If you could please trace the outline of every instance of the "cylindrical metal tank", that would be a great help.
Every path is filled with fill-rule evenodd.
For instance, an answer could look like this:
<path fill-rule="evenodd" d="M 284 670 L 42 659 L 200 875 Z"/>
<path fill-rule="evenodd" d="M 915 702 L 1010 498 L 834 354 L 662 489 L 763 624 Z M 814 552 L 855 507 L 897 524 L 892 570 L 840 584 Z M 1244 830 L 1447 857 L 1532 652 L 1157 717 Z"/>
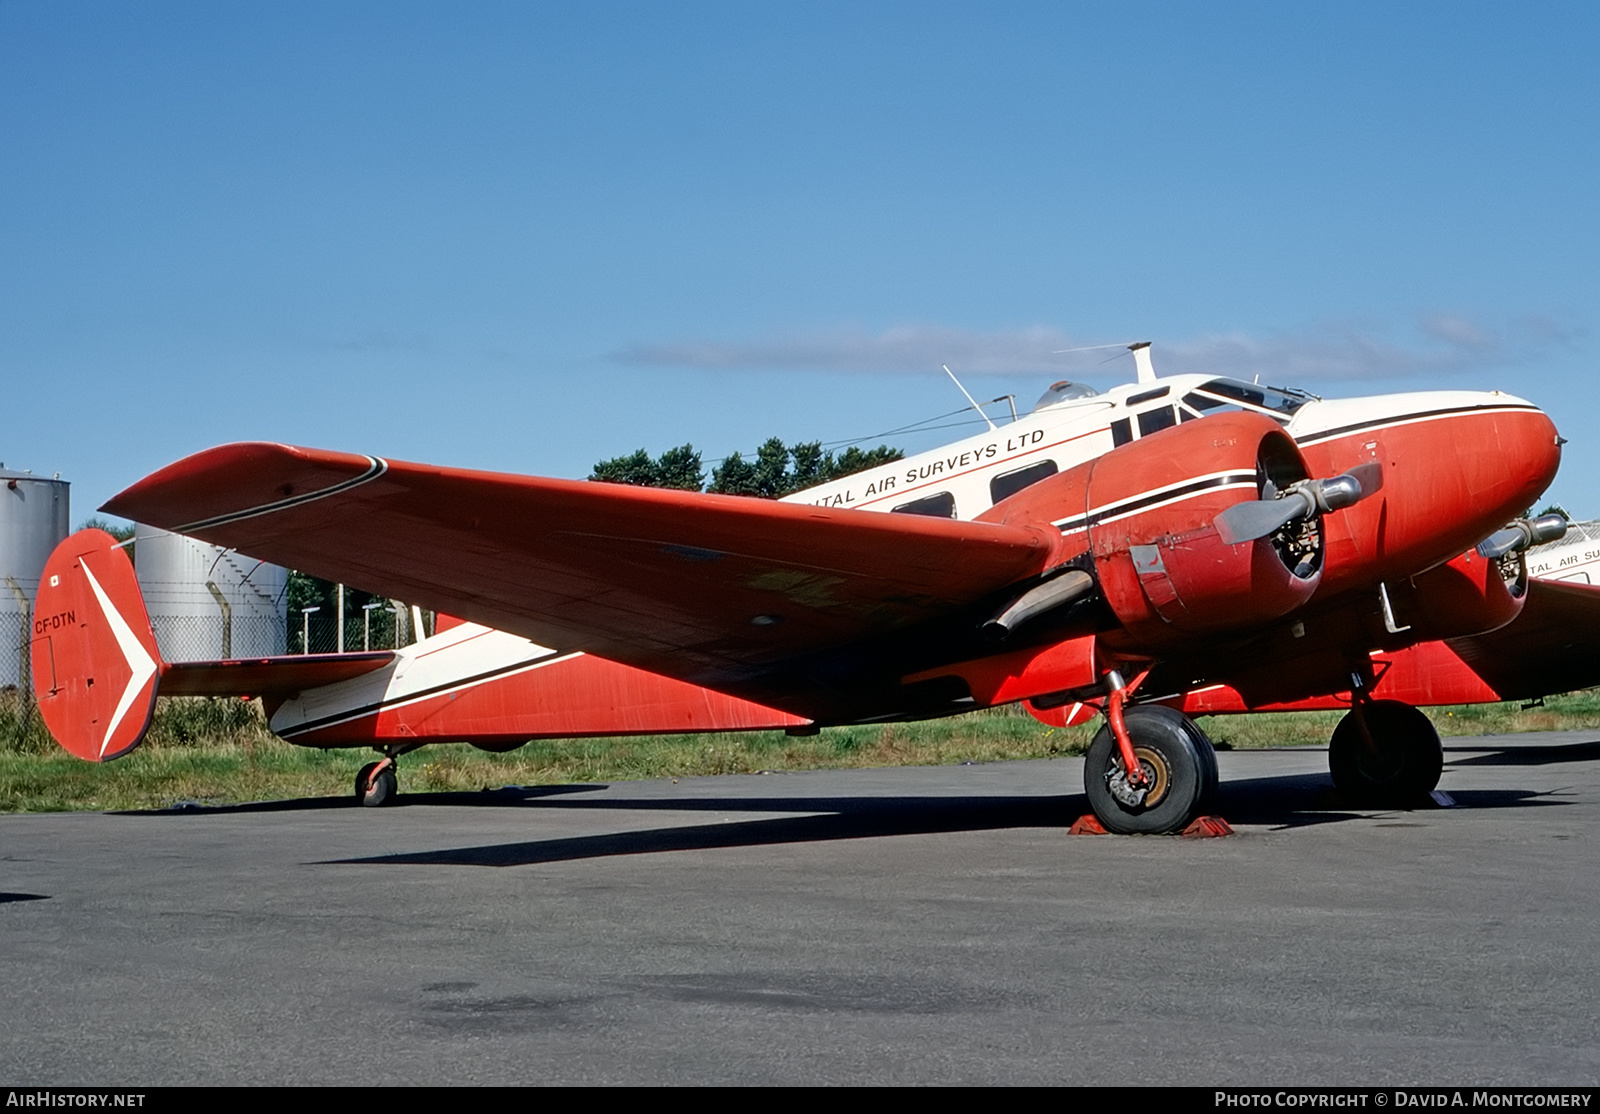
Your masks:
<path fill-rule="evenodd" d="M 270 656 L 286 652 L 287 570 L 194 539 L 140 524 L 136 527 L 135 566 L 158 646 L 168 662 Z"/>
<path fill-rule="evenodd" d="M 15 686 L 26 689 L 29 682 L 28 669 L 32 606 L 37 593 L 39 577 L 51 552 L 69 533 L 69 484 L 57 478 L 38 477 L 28 472 L 8 471 L 0 464 L 0 689 Z"/>

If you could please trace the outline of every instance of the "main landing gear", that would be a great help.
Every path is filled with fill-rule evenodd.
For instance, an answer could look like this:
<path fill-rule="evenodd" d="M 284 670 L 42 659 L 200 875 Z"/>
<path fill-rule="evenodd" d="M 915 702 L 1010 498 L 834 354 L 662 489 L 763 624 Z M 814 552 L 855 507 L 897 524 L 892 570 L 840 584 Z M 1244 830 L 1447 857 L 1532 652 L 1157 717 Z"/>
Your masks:
<path fill-rule="evenodd" d="M 1382 807 L 1409 807 L 1422 801 L 1437 785 L 1442 773 L 1443 755 L 1438 735 L 1430 720 L 1413 706 L 1398 701 L 1365 699 L 1359 695 L 1351 711 L 1338 724 L 1330 740 L 1329 759 L 1331 775 L 1338 790 L 1355 804 Z"/>
<path fill-rule="evenodd" d="M 1162 705 L 1141 706 L 1122 712 L 1119 700 L 1088 750 L 1084 772 L 1086 796 L 1093 811 L 1107 832 L 1157 834 L 1182 831 L 1216 792 L 1218 773 L 1214 750 L 1208 738 L 1188 716 Z M 1131 776 L 1115 726 L 1120 720 L 1139 771 Z"/>

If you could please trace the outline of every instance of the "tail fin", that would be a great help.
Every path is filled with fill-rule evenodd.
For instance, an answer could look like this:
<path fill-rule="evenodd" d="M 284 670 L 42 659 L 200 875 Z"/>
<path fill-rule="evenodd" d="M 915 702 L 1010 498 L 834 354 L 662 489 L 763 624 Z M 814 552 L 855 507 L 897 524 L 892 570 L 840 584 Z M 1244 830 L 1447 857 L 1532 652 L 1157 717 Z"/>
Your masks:
<path fill-rule="evenodd" d="M 91 761 L 107 761 L 128 753 L 143 740 L 153 713 L 161 671 L 160 656 L 131 561 L 112 536 L 93 528 L 76 533 L 58 545 L 45 565 L 34 607 L 31 652 L 33 685 L 40 713 L 55 739 L 73 755 Z"/>

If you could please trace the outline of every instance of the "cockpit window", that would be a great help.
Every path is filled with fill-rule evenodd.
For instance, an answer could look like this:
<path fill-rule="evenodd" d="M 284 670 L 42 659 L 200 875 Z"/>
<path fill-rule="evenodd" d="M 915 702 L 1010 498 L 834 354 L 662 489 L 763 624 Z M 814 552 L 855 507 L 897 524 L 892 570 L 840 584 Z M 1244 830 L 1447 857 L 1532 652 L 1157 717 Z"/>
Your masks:
<path fill-rule="evenodd" d="M 1036 411 L 1064 402 L 1093 397 L 1099 393 L 1090 386 L 1069 381 L 1059 381 L 1046 390 L 1035 405 L 1032 411 Z"/>
<path fill-rule="evenodd" d="M 1172 406 L 1164 406 L 1137 414 L 1137 418 L 1141 437 L 1146 436 L 1172 426 L 1176 423 Z"/>
<path fill-rule="evenodd" d="M 1308 399 L 1280 389 L 1224 379 L 1218 379 L 1207 382 L 1184 398 L 1183 403 L 1197 411 L 1202 412 L 1230 405 L 1256 410 L 1268 411 L 1286 418 L 1291 417 Z"/>

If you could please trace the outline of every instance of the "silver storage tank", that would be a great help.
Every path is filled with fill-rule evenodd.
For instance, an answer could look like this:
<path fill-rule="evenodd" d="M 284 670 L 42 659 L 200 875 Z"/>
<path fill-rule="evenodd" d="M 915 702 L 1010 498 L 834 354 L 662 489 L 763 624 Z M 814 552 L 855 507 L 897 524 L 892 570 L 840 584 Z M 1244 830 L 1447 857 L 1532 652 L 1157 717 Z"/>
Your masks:
<path fill-rule="evenodd" d="M 69 534 L 69 482 L 7 470 L 0 464 L 0 689 L 15 686 L 27 689 L 31 615 L 41 573 L 51 551 Z"/>
<path fill-rule="evenodd" d="M 257 657 L 284 654 L 286 646 L 287 570 L 181 535 L 139 524 L 136 528 L 135 567 L 160 652 L 168 662 Z"/>

